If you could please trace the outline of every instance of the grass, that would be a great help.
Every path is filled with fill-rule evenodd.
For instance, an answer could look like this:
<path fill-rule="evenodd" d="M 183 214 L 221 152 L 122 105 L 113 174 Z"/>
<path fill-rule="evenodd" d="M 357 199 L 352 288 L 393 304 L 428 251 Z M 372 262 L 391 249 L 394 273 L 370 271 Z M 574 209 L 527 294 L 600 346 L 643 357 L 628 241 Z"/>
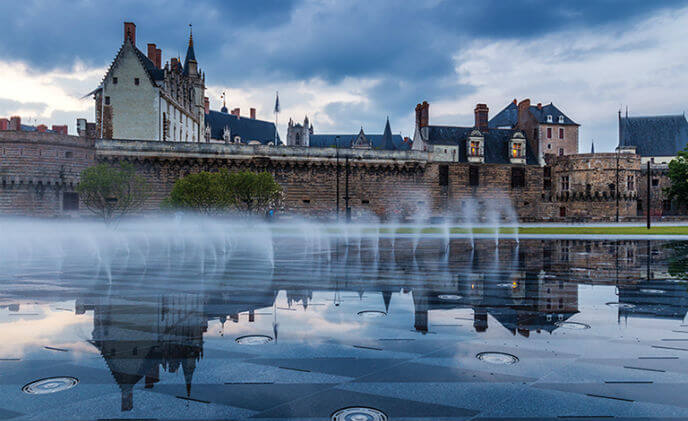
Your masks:
<path fill-rule="evenodd" d="M 511 227 L 500 227 L 499 232 L 502 234 L 514 234 L 517 230 L 519 234 L 536 234 L 548 235 L 552 234 L 565 235 L 688 235 L 688 225 L 681 226 L 659 226 L 653 227 L 649 230 L 643 226 L 555 226 L 521 227 L 517 228 Z M 476 227 L 471 231 L 475 234 L 492 234 L 495 232 L 494 228 L 486 227 Z M 432 227 L 420 229 L 422 234 L 438 234 L 443 233 L 442 228 Z M 396 233 L 405 234 L 410 234 L 419 232 L 416 228 L 408 227 L 401 227 L 396 229 Z M 463 234 L 470 233 L 469 228 L 457 227 L 452 227 L 449 231 L 453 234 Z M 387 233 L 391 233 L 392 229 L 381 228 L 381 232 Z"/>

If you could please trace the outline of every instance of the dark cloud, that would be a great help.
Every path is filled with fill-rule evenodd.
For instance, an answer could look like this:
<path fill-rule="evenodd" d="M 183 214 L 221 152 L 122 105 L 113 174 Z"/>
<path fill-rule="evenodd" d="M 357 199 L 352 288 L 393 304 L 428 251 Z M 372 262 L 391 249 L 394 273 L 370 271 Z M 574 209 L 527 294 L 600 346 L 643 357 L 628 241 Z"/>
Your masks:
<path fill-rule="evenodd" d="M 383 81 L 370 91 L 367 114 L 376 122 L 388 114 L 394 119 L 408 114 L 418 100 L 427 99 L 433 101 L 449 97 L 457 98 L 472 91 L 472 87 L 455 85 L 453 57 L 474 39 L 503 40 L 528 40 L 559 31 L 579 28 L 588 31 L 623 31 L 637 21 L 665 9 L 688 5 L 688 0 L 647 1 L 579 0 L 574 1 L 528 0 L 515 1 L 493 0 L 472 1 L 432 0 L 418 2 L 362 0 L 331 1 L 311 0 L 164 0 L 123 0 L 106 2 L 89 0 L 30 0 L 5 4 L 0 19 L 3 35 L 0 39 L 0 59 L 26 61 L 36 71 L 71 67 L 77 58 L 96 66 L 108 65 L 122 41 L 122 20 L 137 22 L 138 45 L 144 51 L 146 42 L 156 42 L 163 50 L 164 59 L 185 53 L 189 23 L 193 23 L 197 57 L 209 84 L 246 89 L 315 78 L 335 83 L 346 77 L 372 78 Z M 332 104 L 327 114 L 357 121 L 356 109 Z M 575 60 L 578 56 L 596 52 L 570 51 L 559 54 L 561 58 Z"/>

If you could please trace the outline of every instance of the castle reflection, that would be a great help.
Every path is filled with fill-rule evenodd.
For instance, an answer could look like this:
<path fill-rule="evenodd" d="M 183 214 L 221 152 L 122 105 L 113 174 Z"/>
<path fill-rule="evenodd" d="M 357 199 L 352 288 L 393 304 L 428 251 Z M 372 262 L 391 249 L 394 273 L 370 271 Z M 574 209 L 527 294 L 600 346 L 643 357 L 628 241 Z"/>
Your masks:
<path fill-rule="evenodd" d="M 79 295 L 76 302 L 77 313 L 93 311 L 92 345 L 98 348 L 122 393 L 122 411 L 132 410 L 134 403 L 134 387 L 141 382 L 145 388 L 154 388 L 163 373 L 183 372 L 187 397 L 191 395 L 194 372 L 203 357 L 204 337 L 211 321 L 239 323 L 239 313 L 248 313 L 247 323 L 254 323 L 257 310 L 275 307 L 278 295 L 285 294 L 289 308 L 301 304 L 304 311 L 309 309 L 314 292 L 331 294 L 335 306 L 341 303 L 341 293 L 381 294 L 387 313 L 394 295 L 403 292 L 412 294 L 413 330 L 426 334 L 432 330 L 431 312 L 460 309 L 472 311 L 472 329 L 477 335 L 486 332 L 492 319 L 515 336 L 527 337 L 556 330 L 560 324 L 579 312 L 579 284 L 615 286 L 618 297 L 618 318 L 638 317 L 683 318 L 688 310 L 688 290 L 683 282 L 670 274 L 668 266 L 674 249 L 664 243 L 630 241 L 514 240 L 481 240 L 453 239 L 447 244 L 435 238 L 417 240 L 402 237 L 381 239 L 376 243 L 363 241 L 352 244 L 342 240 L 328 250 L 308 251 L 283 239 L 275 248 L 274 262 L 270 262 L 247 255 L 237 257 L 230 263 L 191 277 L 190 261 L 175 264 L 148 262 L 144 272 L 131 267 L 113 270 L 112 280 Z M 278 338 L 278 324 L 273 320 L 273 338 Z"/>

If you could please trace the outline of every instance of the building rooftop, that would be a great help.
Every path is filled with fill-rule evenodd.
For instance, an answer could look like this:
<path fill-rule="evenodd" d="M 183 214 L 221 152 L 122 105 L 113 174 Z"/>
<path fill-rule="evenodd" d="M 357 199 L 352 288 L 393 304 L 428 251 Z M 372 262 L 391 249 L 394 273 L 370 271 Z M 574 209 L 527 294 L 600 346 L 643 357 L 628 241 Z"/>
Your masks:
<path fill-rule="evenodd" d="M 678 152 L 688 146 L 688 123 L 684 115 L 666 115 L 664 116 L 619 117 L 619 146 L 636 146 L 637 153 L 642 156 L 676 156 Z"/>

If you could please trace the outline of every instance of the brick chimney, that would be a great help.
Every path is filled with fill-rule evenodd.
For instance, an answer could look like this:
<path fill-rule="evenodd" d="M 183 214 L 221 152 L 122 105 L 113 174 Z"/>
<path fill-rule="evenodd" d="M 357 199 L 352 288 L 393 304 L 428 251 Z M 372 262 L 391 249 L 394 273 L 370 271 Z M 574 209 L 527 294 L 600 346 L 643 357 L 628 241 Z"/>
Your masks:
<path fill-rule="evenodd" d="M 21 131 L 21 117 L 17 116 L 12 116 L 11 118 L 10 116 L 9 130 L 20 131 Z"/>
<path fill-rule="evenodd" d="M 537 104 L 537 109 L 540 110 L 542 110 L 542 104 L 540 103 Z"/>
<path fill-rule="evenodd" d="M 43 124 L 41 124 L 36 127 L 37 132 L 44 133 L 48 130 L 47 126 Z"/>
<path fill-rule="evenodd" d="M 148 43 L 147 46 L 147 57 L 159 68 L 156 63 L 157 59 L 157 53 L 156 44 L 154 43 Z"/>
<path fill-rule="evenodd" d="M 518 104 L 517 100 L 515 97 L 513 100 L 513 104 L 516 105 Z"/>
<path fill-rule="evenodd" d="M 239 117 L 240 117 L 240 108 L 234 108 L 231 112 L 231 114 L 236 116 Z"/>
<path fill-rule="evenodd" d="M 156 67 L 160 69 L 161 67 L 161 57 L 162 59 L 161 49 L 157 48 L 156 49 L 156 59 L 154 60 Z"/>
<path fill-rule="evenodd" d="M 256 119 L 256 109 L 254 108 L 250 108 L 250 118 L 252 119 Z"/>
<path fill-rule="evenodd" d="M 124 42 L 128 39 L 130 39 L 133 45 L 136 45 L 136 25 L 132 22 L 124 22 Z"/>
<path fill-rule="evenodd" d="M 173 57 L 171 60 L 171 70 L 176 70 L 178 66 L 178 62 L 177 58 Z"/>
<path fill-rule="evenodd" d="M 67 125 L 52 125 L 51 130 L 55 132 L 63 135 L 67 135 L 68 133 L 68 129 Z"/>
<path fill-rule="evenodd" d="M 416 127 L 420 128 L 425 127 L 429 125 L 429 105 L 427 101 L 423 101 L 425 102 L 417 104 L 415 111 L 416 111 Z"/>
<path fill-rule="evenodd" d="M 0 121 L 0 131 L 5 130 L 9 130 L 9 120 L 5 118 L 1 118 Z"/>
<path fill-rule="evenodd" d="M 475 127 L 482 132 L 488 131 L 488 121 L 489 109 L 486 104 L 477 104 L 474 111 L 475 117 Z"/>
<path fill-rule="evenodd" d="M 208 97 L 204 97 L 204 108 L 205 114 L 209 114 L 210 108 L 209 110 L 210 105 L 209 103 L 209 99 Z"/>

